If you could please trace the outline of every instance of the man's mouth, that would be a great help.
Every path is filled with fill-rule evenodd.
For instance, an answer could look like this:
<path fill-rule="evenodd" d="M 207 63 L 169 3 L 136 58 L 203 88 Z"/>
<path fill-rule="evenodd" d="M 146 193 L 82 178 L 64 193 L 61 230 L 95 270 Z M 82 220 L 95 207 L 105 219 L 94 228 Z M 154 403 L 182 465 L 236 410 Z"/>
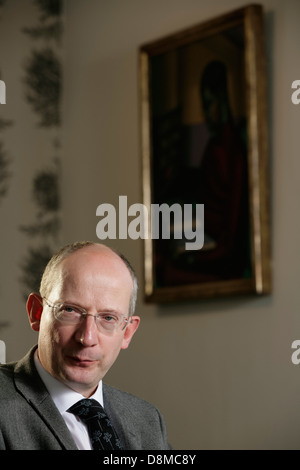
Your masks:
<path fill-rule="evenodd" d="M 94 360 L 78 356 L 68 356 L 68 359 L 70 363 L 74 365 L 83 367 L 87 367 L 93 365 L 96 361 Z"/>

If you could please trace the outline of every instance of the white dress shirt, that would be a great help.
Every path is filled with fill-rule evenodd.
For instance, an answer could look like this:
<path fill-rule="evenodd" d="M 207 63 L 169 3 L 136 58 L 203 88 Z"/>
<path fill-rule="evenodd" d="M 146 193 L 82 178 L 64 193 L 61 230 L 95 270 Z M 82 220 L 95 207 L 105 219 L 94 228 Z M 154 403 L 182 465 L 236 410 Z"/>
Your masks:
<path fill-rule="evenodd" d="M 39 360 L 37 349 L 34 356 L 34 362 L 40 377 L 49 392 L 51 397 L 62 416 L 79 450 L 91 450 L 91 446 L 89 437 L 86 426 L 78 417 L 71 413 L 67 412 L 69 408 L 80 400 L 84 398 L 80 393 L 76 392 L 55 378 L 46 371 Z M 98 401 L 103 406 L 102 382 L 101 380 L 94 394 L 90 397 Z"/>

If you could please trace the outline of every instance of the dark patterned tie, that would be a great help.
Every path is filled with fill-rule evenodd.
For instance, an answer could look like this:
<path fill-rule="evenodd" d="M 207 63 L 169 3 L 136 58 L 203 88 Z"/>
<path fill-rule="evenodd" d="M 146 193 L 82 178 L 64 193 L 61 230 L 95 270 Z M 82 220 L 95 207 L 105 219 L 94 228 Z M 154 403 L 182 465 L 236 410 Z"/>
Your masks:
<path fill-rule="evenodd" d="M 82 399 L 67 410 L 69 412 L 77 416 L 86 424 L 88 431 L 92 447 L 95 450 L 119 450 L 123 448 L 119 439 L 109 419 L 100 403 L 93 399 Z"/>

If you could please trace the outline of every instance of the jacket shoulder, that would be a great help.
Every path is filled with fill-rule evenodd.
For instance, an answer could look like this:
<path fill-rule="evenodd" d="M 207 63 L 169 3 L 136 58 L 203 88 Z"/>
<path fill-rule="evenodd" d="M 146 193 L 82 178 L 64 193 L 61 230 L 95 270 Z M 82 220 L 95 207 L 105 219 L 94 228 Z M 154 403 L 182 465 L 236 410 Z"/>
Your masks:
<path fill-rule="evenodd" d="M 4 399 L 7 397 L 11 397 L 12 390 L 13 391 L 15 391 L 14 382 L 14 380 L 13 380 L 16 363 L 11 363 L 7 364 L 1 364 L 0 367 L 0 399 Z"/>
<path fill-rule="evenodd" d="M 123 407 L 127 407 L 133 410 L 139 411 L 141 410 L 144 412 L 157 413 L 158 411 L 156 407 L 148 402 L 130 393 L 123 391 L 119 390 L 119 389 L 109 385 L 103 383 L 104 407 L 105 405 L 105 401 L 109 399 L 109 402 L 120 403 Z"/>

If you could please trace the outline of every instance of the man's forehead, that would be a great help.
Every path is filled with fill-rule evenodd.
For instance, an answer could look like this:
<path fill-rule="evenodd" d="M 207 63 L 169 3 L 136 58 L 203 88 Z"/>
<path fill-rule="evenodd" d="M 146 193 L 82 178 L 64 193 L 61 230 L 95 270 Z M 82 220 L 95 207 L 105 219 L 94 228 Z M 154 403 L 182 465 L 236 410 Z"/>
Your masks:
<path fill-rule="evenodd" d="M 127 267 L 121 258 L 116 254 L 110 250 L 92 250 L 84 248 L 69 255 L 57 266 L 57 270 L 53 277 L 52 289 L 51 296 L 58 301 L 66 300 L 75 302 L 75 298 L 80 298 L 84 305 L 92 298 L 105 300 L 115 298 L 116 302 L 121 299 L 129 303 L 133 287 L 133 281 L 130 273 Z"/>
<path fill-rule="evenodd" d="M 122 259 L 114 251 L 103 245 L 93 245 L 81 249 L 68 255 L 60 264 L 59 266 L 61 274 L 61 279 L 69 279 L 73 277 L 79 278 L 82 276 L 89 277 L 98 276 L 102 276 L 106 277 L 110 275 L 117 279 L 121 278 L 124 282 L 127 278 L 130 283 L 130 286 L 133 285 L 133 280 L 128 268 Z"/>

